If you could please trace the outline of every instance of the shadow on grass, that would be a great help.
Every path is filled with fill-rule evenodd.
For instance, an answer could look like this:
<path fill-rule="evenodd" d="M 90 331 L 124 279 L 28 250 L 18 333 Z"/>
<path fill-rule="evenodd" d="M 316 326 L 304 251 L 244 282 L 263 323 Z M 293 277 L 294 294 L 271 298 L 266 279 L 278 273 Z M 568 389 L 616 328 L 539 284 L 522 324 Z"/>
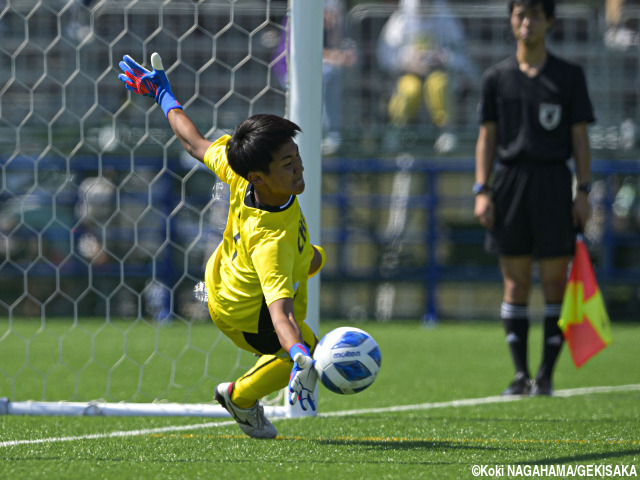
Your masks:
<path fill-rule="evenodd" d="M 451 450 L 501 450 L 502 448 L 498 446 L 455 440 L 405 439 L 392 439 L 382 438 L 378 439 L 370 438 L 338 438 L 334 439 L 317 439 L 315 442 L 321 445 L 372 448 L 384 450 L 442 450 L 446 449 Z"/>
<path fill-rule="evenodd" d="M 539 459 L 516 463 L 526 465 L 540 465 L 545 464 L 550 465 L 573 464 L 584 462 L 591 462 L 607 460 L 611 460 L 624 457 L 634 457 L 640 454 L 640 448 L 632 449 L 598 453 L 593 453 L 550 458 Z"/>

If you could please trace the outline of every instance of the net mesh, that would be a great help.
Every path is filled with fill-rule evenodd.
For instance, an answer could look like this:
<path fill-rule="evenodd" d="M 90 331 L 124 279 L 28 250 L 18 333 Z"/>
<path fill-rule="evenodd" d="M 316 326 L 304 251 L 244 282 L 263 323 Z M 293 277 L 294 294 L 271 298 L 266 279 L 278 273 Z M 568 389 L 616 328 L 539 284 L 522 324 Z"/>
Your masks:
<path fill-rule="evenodd" d="M 254 363 L 251 355 L 240 352 L 211 325 L 206 307 L 194 294 L 194 288 L 203 277 L 204 263 L 220 240 L 226 219 L 229 194 L 210 171 L 184 154 L 160 110 L 151 99 L 130 95 L 118 79 L 118 64 L 125 53 L 147 66 L 154 51 L 160 52 L 174 92 L 204 135 L 215 139 L 255 112 L 285 114 L 286 95 L 273 70 L 285 57 L 277 48 L 282 37 L 286 2 L 147 0 L 20 0 L 0 2 L 0 295 L 0 349 L 5 360 L 0 367 L 0 390 L 12 400 L 121 401 L 148 402 L 152 401 L 193 402 L 210 401 L 215 384 L 236 377 Z"/>

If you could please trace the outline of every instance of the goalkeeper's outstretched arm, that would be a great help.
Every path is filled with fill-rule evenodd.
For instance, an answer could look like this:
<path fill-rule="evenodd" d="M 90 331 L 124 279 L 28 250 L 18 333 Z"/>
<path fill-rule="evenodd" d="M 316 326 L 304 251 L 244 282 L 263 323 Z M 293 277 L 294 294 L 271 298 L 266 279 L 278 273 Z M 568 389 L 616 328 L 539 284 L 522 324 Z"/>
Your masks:
<path fill-rule="evenodd" d="M 167 117 L 173 131 L 182 144 L 186 151 L 193 157 L 202 162 L 207 150 L 212 143 L 203 136 L 192 121 L 184 111 L 180 109 L 173 109 L 168 112 Z"/>

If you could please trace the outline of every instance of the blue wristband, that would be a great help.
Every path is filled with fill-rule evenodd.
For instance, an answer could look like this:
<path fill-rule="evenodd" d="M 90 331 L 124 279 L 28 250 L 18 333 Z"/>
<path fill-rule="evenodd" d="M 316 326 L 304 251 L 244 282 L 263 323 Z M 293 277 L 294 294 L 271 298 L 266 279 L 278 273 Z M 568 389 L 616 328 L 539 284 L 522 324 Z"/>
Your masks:
<path fill-rule="evenodd" d="M 166 117 L 168 118 L 168 114 L 170 110 L 175 109 L 183 109 L 183 108 L 173 95 L 170 88 L 165 88 L 161 89 L 158 89 L 156 96 L 156 101 L 163 111 Z"/>
<path fill-rule="evenodd" d="M 294 359 L 297 353 L 301 353 L 306 356 L 311 356 L 309 351 L 307 347 L 304 345 L 300 343 L 296 343 L 290 348 L 289 352 L 288 352 L 292 360 Z"/>
<path fill-rule="evenodd" d="M 170 110 L 175 109 L 182 109 L 182 107 L 173 94 L 167 77 L 163 69 L 155 72 L 160 80 L 160 85 L 157 89 L 155 99 L 156 101 L 163 111 L 167 118 Z"/>

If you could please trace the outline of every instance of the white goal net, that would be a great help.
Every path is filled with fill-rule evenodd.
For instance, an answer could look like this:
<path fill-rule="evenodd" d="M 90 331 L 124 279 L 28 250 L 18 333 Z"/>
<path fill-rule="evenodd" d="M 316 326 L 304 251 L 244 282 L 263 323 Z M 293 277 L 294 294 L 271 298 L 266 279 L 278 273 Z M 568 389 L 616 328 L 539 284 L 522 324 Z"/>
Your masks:
<path fill-rule="evenodd" d="M 282 47 L 288 3 L 274 0 L 0 0 L 0 315 L 0 413 L 39 412 L 40 403 L 64 401 L 62 412 L 101 413 L 118 412 L 118 402 L 149 403 L 172 415 L 172 405 L 210 403 L 215 384 L 234 379 L 254 363 L 254 357 L 240 351 L 210 323 L 207 308 L 194 296 L 194 286 L 202 279 L 204 264 L 221 238 L 227 207 L 225 189 L 210 171 L 184 154 L 161 112 L 151 99 L 130 95 L 118 79 L 118 63 L 126 53 L 147 66 L 154 51 L 161 53 L 174 92 L 204 135 L 213 140 L 256 112 L 287 114 L 287 88 L 277 75 L 288 57 Z M 206 404 L 173 414 L 217 414 Z"/>

